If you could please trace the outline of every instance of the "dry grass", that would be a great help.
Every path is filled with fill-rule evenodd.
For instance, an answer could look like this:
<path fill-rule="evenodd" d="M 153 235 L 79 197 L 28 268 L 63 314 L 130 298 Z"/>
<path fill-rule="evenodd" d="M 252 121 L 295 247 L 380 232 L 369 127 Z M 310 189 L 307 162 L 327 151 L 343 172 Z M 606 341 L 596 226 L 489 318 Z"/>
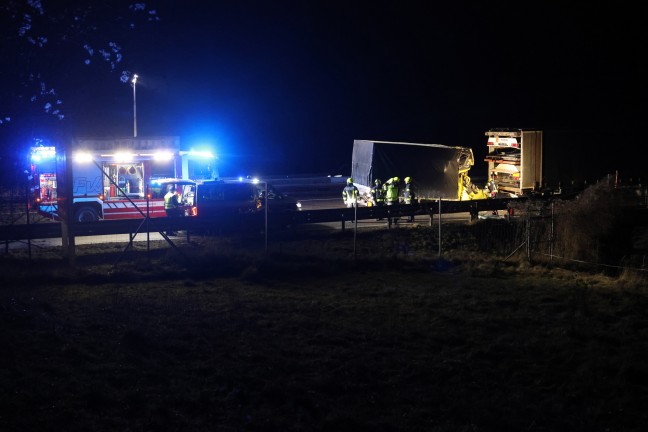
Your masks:
<path fill-rule="evenodd" d="M 0 260 L 5 281 L 0 290 L 0 384 L 0 431 L 83 431 L 341 431 L 606 431 L 643 431 L 648 418 L 644 408 L 648 398 L 648 369 L 644 359 L 648 337 L 648 292 L 643 275 L 586 273 L 531 263 L 515 256 L 508 260 L 481 253 L 471 230 L 457 230 L 439 259 L 433 229 L 400 229 L 361 233 L 354 254 L 353 233 L 272 238 L 267 256 L 259 239 L 229 238 L 200 238 L 180 246 L 190 265 L 165 244 L 158 244 L 149 256 L 140 248 L 113 265 L 122 246 L 80 247 L 76 268 L 65 268 L 59 258 L 42 253 L 30 263 L 15 254 Z"/>
<path fill-rule="evenodd" d="M 584 261 L 594 263 L 605 263 L 619 265 L 628 260 L 633 227 L 645 225 L 645 209 L 627 203 L 622 195 L 606 182 L 601 182 L 586 189 L 574 199 L 554 201 L 553 205 L 545 203 L 541 204 L 530 202 L 530 206 L 536 205 L 535 213 L 541 216 L 532 222 L 532 238 L 548 242 L 552 237 L 553 229 L 553 254 L 567 259 Z"/>

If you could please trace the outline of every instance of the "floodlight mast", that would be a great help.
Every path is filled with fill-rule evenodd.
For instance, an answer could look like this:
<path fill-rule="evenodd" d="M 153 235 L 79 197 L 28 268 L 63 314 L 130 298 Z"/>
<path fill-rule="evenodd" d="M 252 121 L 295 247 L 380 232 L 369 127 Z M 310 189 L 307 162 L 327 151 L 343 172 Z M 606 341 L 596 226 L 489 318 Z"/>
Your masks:
<path fill-rule="evenodd" d="M 134 130 L 134 137 L 137 137 L 137 130 L 136 109 L 136 85 L 138 77 L 138 75 L 134 73 L 132 81 L 133 91 L 133 112 L 134 122 L 133 126 Z"/>

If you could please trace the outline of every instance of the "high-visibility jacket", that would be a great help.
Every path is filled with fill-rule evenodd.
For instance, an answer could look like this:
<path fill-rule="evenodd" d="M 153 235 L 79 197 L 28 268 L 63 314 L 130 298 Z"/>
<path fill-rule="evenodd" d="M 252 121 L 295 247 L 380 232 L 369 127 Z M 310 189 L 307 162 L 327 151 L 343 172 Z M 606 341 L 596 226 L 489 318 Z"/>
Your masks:
<path fill-rule="evenodd" d="M 380 205 L 384 204 L 385 200 L 385 193 L 382 188 L 382 185 L 378 185 L 380 186 L 376 186 L 372 187 L 371 192 L 372 198 L 374 202 L 376 205 Z"/>
<path fill-rule="evenodd" d="M 352 184 L 348 184 L 343 190 L 342 194 L 345 204 L 349 204 L 350 202 L 354 204 L 357 202 L 358 192 L 359 192 L 356 186 Z"/>
<path fill-rule="evenodd" d="M 393 204 L 397 204 L 399 200 L 399 185 L 395 182 L 393 178 L 386 181 L 384 185 L 384 188 L 386 192 L 386 202 L 388 205 Z"/>
<path fill-rule="evenodd" d="M 174 191 L 168 191 L 164 198 L 164 206 L 165 210 L 175 209 L 175 208 L 179 207 L 178 194 Z"/>
<path fill-rule="evenodd" d="M 411 183 L 406 183 L 403 194 L 405 204 L 411 204 L 416 202 L 416 194 L 414 188 Z"/>

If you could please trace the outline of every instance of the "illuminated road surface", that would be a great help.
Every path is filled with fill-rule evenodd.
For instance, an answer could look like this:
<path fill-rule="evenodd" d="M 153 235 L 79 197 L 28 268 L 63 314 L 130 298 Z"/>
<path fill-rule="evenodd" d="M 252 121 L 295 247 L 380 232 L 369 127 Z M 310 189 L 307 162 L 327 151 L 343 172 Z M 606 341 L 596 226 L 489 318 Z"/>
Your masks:
<path fill-rule="evenodd" d="M 75 237 L 75 245 L 97 244 L 108 243 L 121 243 L 125 246 L 129 240 L 129 234 L 113 234 L 109 235 L 87 236 L 79 236 Z M 32 248 L 41 248 L 58 247 L 62 246 L 62 239 L 58 238 L 52 238 L 50 239 L 32 239 L 30 243 Z M 22 249 L 27 249 L 30 245 L 27 240 L 10 242 L 7 246 L 9 250 Z M 152 231 L 149 235 L 150 241 L 155 241 L 164 240 L 161 234 Z M 147 237 L 146 233 L 140 233 L 132 240 L 135 242 L 143 242 L 147 241 Z M 169 237 L 175 242 L 177 238 L 183 240 L 187 237 L 181 236 Z"/>
<path fill-rule="evenodd" d="M 299 198 L 302 205 L 302 211 L 331 209 L 344 207 L 341 196 L 329 196 L 310 199 Z M 129 240 L 129 234 L 114 234 L 112 235 L 86 236 L 76 237 L 76 245 L 107 243 L 120 243 L 126 245 Z M 342 221 L 337 222 L 318 223 L 299 225 L 298 231 L 328 230 L 342 230 Z M 358 220 L 357 229 L 365 229 L 388 228 L 387 219 L 379 221 L 373 220 Z M 59 247 L 63 244 L 60 238 L 53 239 L 31 239 L 31 247 L 35 248 L 44 247 Z M 442 222 L 469 222 L 469 213 L 455 213 L 442 215 Z M 405 218 L 401 218 L 398 225 L 404 227 L 416 225 L 428 226 L 430 222 L 430 217 L 426 215 L 417 215 L 414 223 L 406 222 Z M 25 249 L 29 247 L 28 241 L 10 242 L 7 246 L 9 250 L 16 249 Z M 152 231 L 148 238 L 152 241 L 164 240 L 161 234 Z M 133 241 L 138 242 L 144 242 L 148 240 L 145 232 L 136 236 Z M 346 221 L 344 226 L 347 230 L 356 228 L 353 221 Z M 187 236 L 170 237 L 172 241 L 185 241 Z M 331 188 L 332 194 L 339 192 L 338 188 Z M 438 222 L 435 216 L 434 225 Z"/>

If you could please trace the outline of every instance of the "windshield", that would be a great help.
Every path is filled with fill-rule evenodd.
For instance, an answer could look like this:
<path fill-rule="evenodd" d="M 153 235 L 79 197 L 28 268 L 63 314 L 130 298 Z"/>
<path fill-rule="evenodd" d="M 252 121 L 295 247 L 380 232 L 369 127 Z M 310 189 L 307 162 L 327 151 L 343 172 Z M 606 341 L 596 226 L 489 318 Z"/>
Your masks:
<path fill-rule="evenodd" d="M 283 194 L 272 185 L 268 183 L 267 187 L 268 191 L 268 199 L 282 198 Z M 265 185 L 261 184 L 257 185 L 257 194 L 259 198 L 264 198 L 265 196 Z"/>

